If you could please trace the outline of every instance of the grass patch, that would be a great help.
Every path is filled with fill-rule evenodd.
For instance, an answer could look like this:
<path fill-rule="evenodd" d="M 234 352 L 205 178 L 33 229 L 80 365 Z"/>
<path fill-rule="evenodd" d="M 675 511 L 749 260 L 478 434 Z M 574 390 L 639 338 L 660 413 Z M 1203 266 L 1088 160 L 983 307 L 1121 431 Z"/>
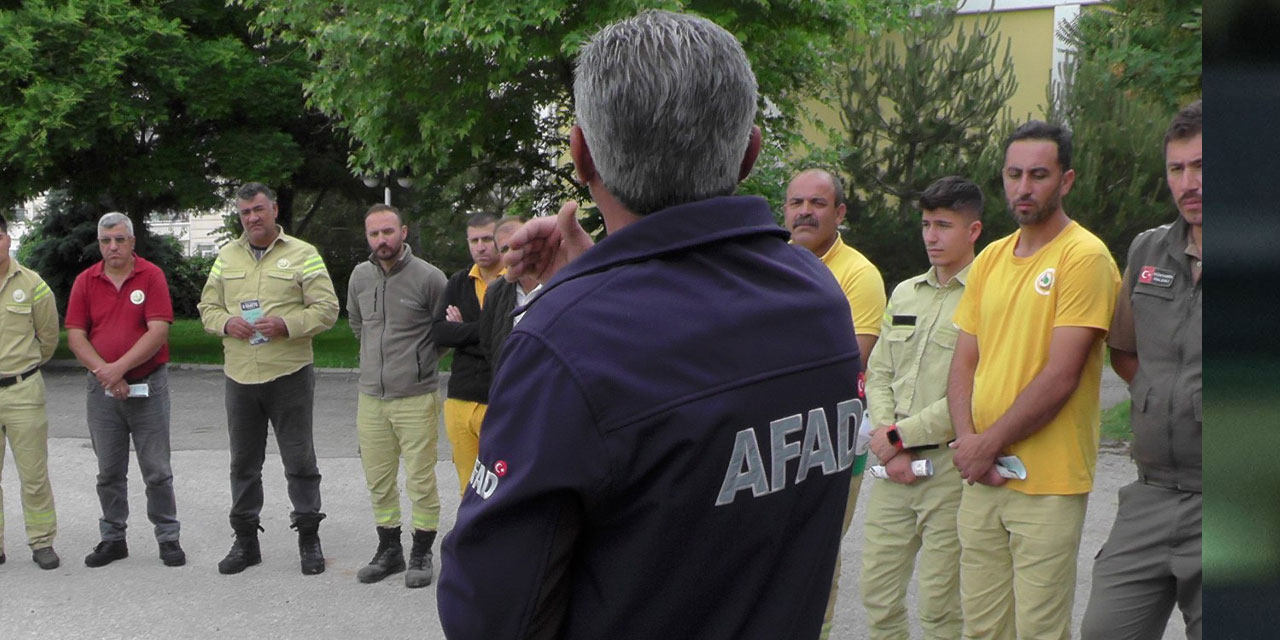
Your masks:
<path fill-rule="evenodd" d="M 207 333 L 198 319 L 177 319 L 170 328 L 169 337 L 170 361 L 176 363 L 199 364 L 223 364 L 223 349 L 221 338 Z M 359 363 L 359 345 L 349 326 L 346 318 L 339 318 L 334 327 L 314 337 L 313 342 L 315 365 L 320 368 L 357 368 Z M 67 345 L 66 334 L 64 329 L 54 358 L 75 359 Z M 447 371 L 451 361 L 452 351 L 441 359 L 441 371 Z"/>
<path fill-rule="evenodd" d="M 1125 401 L 1101 412 L 1101 438 L 1106 439 L 1130 442 L 1134 439 L 1130 423 L 1131 402 Z"/>

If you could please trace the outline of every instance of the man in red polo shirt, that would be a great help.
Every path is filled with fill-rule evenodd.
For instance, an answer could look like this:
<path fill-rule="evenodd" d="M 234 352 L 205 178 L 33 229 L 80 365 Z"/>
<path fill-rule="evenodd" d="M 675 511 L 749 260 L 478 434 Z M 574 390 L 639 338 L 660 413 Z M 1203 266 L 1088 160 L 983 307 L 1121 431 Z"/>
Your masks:
<path fill-rule="evenodd" d="M 154 527 L 161 560 L 168 566 L 185 565 L 185 554 L 179 544 L 179 526 L 170 465 L 170 404 L 166 363 L 169 359 L 167 337 L 173 314 L 166 278 L 159 268 L 134 253 L 135 239 L 131 219 L 114 211 L 101 217 L 97 229 L 102 261 L 79 274 L 72 288 L 66 319 L 69 347 L 89 372 L 90 387 L 87 400 L 88 426 L 99 467 L 97 490 L 103 513 L 100 523 L 101 541 L 84 560 L 87 567 L 100 567 L 129 555 L 125 535 L 128 510 L 126 485 L 131 436 L 146 487 L 147 514 Z"/>

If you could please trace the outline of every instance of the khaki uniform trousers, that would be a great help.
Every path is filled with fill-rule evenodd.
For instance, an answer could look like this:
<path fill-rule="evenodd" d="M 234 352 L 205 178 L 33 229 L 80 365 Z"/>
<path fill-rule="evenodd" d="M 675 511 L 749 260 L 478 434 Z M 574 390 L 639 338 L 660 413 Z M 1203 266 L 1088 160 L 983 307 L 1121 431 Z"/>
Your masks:
<path fill-rule="evenodd" d="M 1137 481 L 1119 489 L 1117 516 L 1108 539 L 1095 556 L 1091 594 L 1081 628 L 1083 640 L 1159 640 L 1163 635 L 1175 602 L 1182 612 L 1188 640 L 1199 640 L 1202 636 L 1202 494 L 1150 485 Z"/>
<path fill-rule="evenodd" d="M 960 545 L 956 528 L 956 520 L 961 498 L 963 483 L 949 450 L 928 458 L 934 461 L 935 476 L 917 479 L 914 484 L 906 485 L 886 480 L 874 480 L 865 513 L 865 537 L 860 578 L 862 599 L 868 618 L 870 640 L 900 640 L 910 637 L 906 603 L 906 597 L 913 570 L 918 565 L 918 617 L 925 638 L 931 640 L 955 640 L 960 637 L 962 626 L 959 586 Z"/>
<path fill-rule="evenodd" d="M 413 529 L 436 531 L 439 521 L 440 503 L 435 474 L 437 455 L 437 435 L 439 419 L 437 393 L 414 396 L 382 399 L 362 393 L 358 394 L 357 426 L 360 455 L 376 523 L 380 527 L 399 527 L 401 523 L 401 507 L 398 486 L 399 459 L 403 456 L 405 472 L 405 490 L 410 499 Z"/>
<path fill-rule="evenodd" d="M 868 454 L 864 453 L 855 460 L 854 469 L 857 473 L 851 476 L 851 483 L 844 514 L 841 532 L 841 542 L 847 532 L 853 515 L 855 511 L 863 476 L 862 472 Z M 837 552 L 836 561 L 829 598 L 820 634 L 820 639 L 825 640 L 830 637 L 835 606 L 838 595 L 839 580 L 842 569 L 841 553 Z"/>
<path fill-rule="evenodd" d="M 478 455 L 479 436 L 487 405 L 475 402 L 456 399 L 446 399 L 444 403 L 444 413 L 446 433 L 451 445 L 453 461 L 459 478 L 459 493 L 465 492 Z"/>
<path fill-rule="evenodd" d="M 41 373 L 37 372 L 30 377 L 14 385 L 0 388 L 0 471 L 2 471 L 6 440 L 11 448 L 19 476 L 21 488 L 21 499 L 29 547 L 33 550 L 51 546 L 56 533 L 56 519 L 53 496 L 48 473 L 48 423 L 45 404 L 45 387 Z M 4 539 L 3 492 L 0 488 L 0 552 L 2 552 Z"/>
<path fill-rule="evenodd" d="M 1077 560 L 1088 495 L 1028 495 L 1009 489 L 976 484 L 964 486 L 957 522 L 961 551 L 961 600 L 964 617 L 964 638 L 978 640 L 1069 640 L 1076 579 Z"/>

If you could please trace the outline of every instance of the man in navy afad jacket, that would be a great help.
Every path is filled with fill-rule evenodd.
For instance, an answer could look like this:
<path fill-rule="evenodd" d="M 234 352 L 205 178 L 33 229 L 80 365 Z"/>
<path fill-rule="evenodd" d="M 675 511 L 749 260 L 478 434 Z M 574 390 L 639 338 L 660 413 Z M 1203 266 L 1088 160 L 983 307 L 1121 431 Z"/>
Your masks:
<path fill-rule="evenodd" d="M 480 454 L 452 531 L 444 542 L 437 603 L 449 639 L 816 639 L 833 573 L 862 403 L 856 385 L 859 363 L 845 299 L 828 269 L 806 250 L 788 245 L 763 199 L 731 196 L 759 153 L 755 79 L 738 41 L 705 18 L 649 11 L 598 32 L 580 54 L 574 83 L 578 123 L 570 132 L 574 167 L 602 212 L 609 236 L 594 248 L 574 217 L 577 206 L 569 202 L 557 217 L 533 220 L 511 240 L 509 278 L 531 271 L 550 279 L 505 344 L 481 436 Z"/>

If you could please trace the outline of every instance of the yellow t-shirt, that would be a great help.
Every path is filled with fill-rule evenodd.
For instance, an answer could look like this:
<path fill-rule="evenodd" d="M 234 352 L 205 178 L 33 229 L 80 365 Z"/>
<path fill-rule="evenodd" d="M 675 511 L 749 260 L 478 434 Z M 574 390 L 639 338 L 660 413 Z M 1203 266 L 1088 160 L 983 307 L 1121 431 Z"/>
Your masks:
<path fill-rule="evenodd" d="M 880 325 L 887 301 L 883 279 L 877 268 L 861 253 L 845 244 L 838 236 L 835 243 L 820 259 L 826 264 L 836 278 L 849 302 L 856 334 L 880 335 Z"/>
<path fill-rule="evenodd" d="M 1021 231 L 992 243 L 975 259 L 954 321 L 959 328 L 977 337 L 979 360 L 974 382 L 972 412 L 976 432 L 981 433 L 1007 411 L 1018 395 L 1047 364 L 1053 328 L 1063 327 L 1109 328 L 1120 280 L 1116 264 L 1102 241 L 1073 221 L 1057 237 L 1030 257 L 1020 258 L 1012 254 Z M 1019 456 L 1027 468 L 1027 480 L 1011 480 L 1005 487 L 1028 494 L 1063 495 L 1086 493 L 1092 489 L 1097 453 L 1100 421 L 1099 390 L 1103 357 L 1103 341 L 1098 339 L 1089 352 L 1078 386 L 1062 409 L 1044 428 L 1010 447 L 1007 453 Z"/>

